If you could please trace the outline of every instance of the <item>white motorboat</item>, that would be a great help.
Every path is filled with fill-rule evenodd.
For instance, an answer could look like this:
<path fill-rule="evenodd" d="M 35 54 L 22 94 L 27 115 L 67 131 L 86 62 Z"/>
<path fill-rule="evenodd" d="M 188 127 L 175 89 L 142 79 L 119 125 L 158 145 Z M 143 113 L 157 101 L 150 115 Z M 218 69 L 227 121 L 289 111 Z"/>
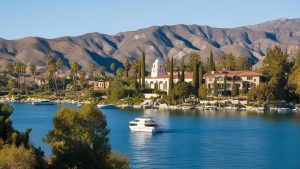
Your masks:
<path fill-rule="evenodd" d="M 117 109 L 118 107 L 114 105 L 108 104 L 109 105 L 102 104 L 98 104 L 97 107 L 101 109 Z"/>
<path fill-rule="evenodd" d="M 46 100 L 43 100 L 39 101 L 35 101 L 31 103 L 34 105 L 52 105 L 56 104 L 52 101 Z"/>
<path fill-rule="evenodd" d="M 164 130 L 151 118 L 153 117 L 139 117 L 141 118 L 136 118 L 132 121 L 129 122 L 129 127 L 131 131 L 147 132 L 156 133 L 162 132 Z"/>

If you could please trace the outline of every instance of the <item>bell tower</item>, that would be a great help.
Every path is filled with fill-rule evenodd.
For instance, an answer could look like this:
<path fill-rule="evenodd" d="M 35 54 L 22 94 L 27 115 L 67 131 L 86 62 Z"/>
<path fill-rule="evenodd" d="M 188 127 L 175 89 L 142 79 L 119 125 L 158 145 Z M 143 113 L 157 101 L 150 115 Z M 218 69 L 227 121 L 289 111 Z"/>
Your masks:
<path fill-rule="evenodd" d="M 151 71 L 151 77 L 157 77 L 157 76 L 166 74 L 164 61 L 163 60 L 163 59 L 159 57 L 154 61 Z"/>

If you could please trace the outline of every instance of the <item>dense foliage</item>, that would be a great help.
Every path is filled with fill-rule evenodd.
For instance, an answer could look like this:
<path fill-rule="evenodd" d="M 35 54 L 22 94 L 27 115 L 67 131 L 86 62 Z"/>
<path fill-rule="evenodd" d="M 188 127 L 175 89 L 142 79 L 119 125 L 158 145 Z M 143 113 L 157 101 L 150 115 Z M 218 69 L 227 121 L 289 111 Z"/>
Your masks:
<path fill-rule="evenodd" d="M 97 109 L 92 105 L 83 105 L 82 109 L 78 111 L 74 109 L 66 108 L 62 108 L 55 116 L 53 120 L 53 124 L 54 128 L 49 132 L 45 141 L 47 143 L 52 147 L 52 162 L 51 167 L 63 169 L 66 168 L 95 169 L 102 168 L 114 168 L 109 161 L 111 161 L 115 164 L 117 164 L 116 160 L 111 160 L 110 158 L 111 150 L 108 135 L 110 130 L 106 127 L 107 125 L 105 117 L 101 111 Z M 121 161 L 126 163 L 121 165 L 128 168 L 128 160 L 121 159 Z M 120 167 L 120 164 L 116 165 Z"/>

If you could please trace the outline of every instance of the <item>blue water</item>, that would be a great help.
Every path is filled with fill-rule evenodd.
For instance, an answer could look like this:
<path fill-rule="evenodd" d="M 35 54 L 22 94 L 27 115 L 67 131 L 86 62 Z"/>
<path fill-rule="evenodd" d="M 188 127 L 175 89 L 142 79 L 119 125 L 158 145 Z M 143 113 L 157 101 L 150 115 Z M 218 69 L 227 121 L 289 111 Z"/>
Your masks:
<path fill-rule="evenodd" d="M 113 151 L 120 152 L 127 155 L 130 160 L 131 167 L 135 169 L 158 169 L 221 168 L 300 168 L 300 115 L 258 115 L 251 113 L 233 113 L 227 112 L 207 113 L 192 111 L 144 110 L 104 110 L 110 130 L 110 140 Z M 15 110 L 12 116 L 14 128 L 24 131 L 27 128 L 32 128 L 31 139 L 34 144 L 41 147 L 47 154 L 51 154 L 50 148 L 41 141 L 52 127 L 52 118 L 61 106 L 55 105 L 39 106 L 23 103 L 12 103 Z M 166 131 L 161 134 L 131 133 L 128 128 L 128 122 L 133 119 L 143 115 L 153 116 L 155 120 L 162 124 Z M 77 107 L 71 104 L 65 104 L 62 106 L 73 107 Z"/>

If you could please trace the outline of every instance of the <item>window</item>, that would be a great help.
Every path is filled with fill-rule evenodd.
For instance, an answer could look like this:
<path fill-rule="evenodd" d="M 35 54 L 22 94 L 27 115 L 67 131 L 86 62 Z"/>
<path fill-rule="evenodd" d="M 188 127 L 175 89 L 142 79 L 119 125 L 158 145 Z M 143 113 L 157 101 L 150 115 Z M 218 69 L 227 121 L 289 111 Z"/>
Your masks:
<path fill-rule="evenodd" d="M 217 79 L 215 80 L 219 81 L 223 81 L 223 77 L 220 76 L 215 78 Z"/>
<path fill-rule="evenodd" d="M 137 124 L 135 123 L 130 123 L 129 126 L 137 126 Z"/>
<path fill-rule="evenodd" d="M 248 80 L 252 80 L 254 78 L 252 76 L 248 76 L 247 79 Z"/>

